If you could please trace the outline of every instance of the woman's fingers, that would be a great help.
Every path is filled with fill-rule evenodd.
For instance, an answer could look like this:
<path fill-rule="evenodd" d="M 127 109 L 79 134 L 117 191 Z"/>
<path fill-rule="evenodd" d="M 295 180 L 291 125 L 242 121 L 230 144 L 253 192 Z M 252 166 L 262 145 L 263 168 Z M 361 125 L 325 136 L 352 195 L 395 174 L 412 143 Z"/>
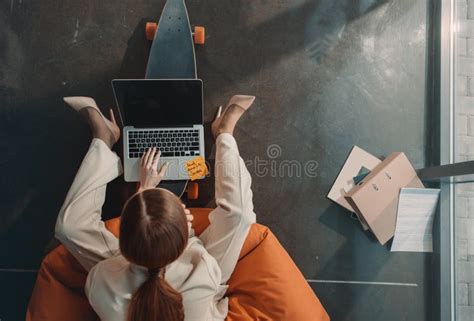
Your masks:
<path fill-rule="evenodd" d="M 141 160 L 141 166 L 144 167 L 145 167 L 147 158 L 150 150 L 146 150 L 144 154 L 142 155 Z"/>
<path fill-rule="evenodd" d="M 191 215 L 191 213 L 189 209 L 185 207 L 187 206 L 183 203 L 181 204 L 183 208 L 186 215 Z"/>
<path fill-rule="evenodd" d="M 152 147 L 151 149 L 150 147 L 149 150 L 148 148 L 144 154 L 144 156 L 142 164 L 143 167 L 148 168 L 149 160 L 153 151 Z"/>
<path fill-rule="evenodd" d="M 159 150 L 155 153 L 152 163 L 152 165 L 151 165 L 153 169 L 157 169 L 158 164 L 161 154 L 161 150 Z"/>
<path fill-rule="evenodd" d="M 158 163 L 161 155 L 161 150 L 157 150 L 155 146 L 146 150 L 146 152 L 142 155 L 141 159 L 141 163 L 142 167 L 151 168 L 157 168 Z"/>
<path fill-rule="evenodd" d="M 182 204 L 182 206 L 184 210 L 187 220 L 188 224 L 188 226 L 191 230 L 192 226 L 192 221 L 194 220 L 194 216 L 191 214 L 190 210 L 186 208 L 185 204 Z"/>
<path fill-rule="evenodd" d="M 168 167 L 168 162 L 165 162 L 161 167 L 158 174 L 160 177 L 164 177 L 164 173 L 165 174 Z"/>
<path fill-rule="evenodd" d="M 152 168 L 152 164 L 153 164 L 156 153 L 156 147 L 152 147 L 154 148 L 150 148 L 150 154 L 149 154 L 147 159 L 146 164 L 147 169 Z"/>

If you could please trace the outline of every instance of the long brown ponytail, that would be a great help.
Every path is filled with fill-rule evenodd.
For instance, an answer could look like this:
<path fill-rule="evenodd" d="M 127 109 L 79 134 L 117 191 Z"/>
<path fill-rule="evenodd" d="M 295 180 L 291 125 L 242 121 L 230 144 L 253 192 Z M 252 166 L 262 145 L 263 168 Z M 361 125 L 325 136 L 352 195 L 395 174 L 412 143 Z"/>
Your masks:
<path fill-rule="evenodd" d="M 169 283 L 164 279 L 165 267 L 177 259 L 185 249 L 188 238 L 188 230 L 186 216 L 180 201 L 174 194 L 162 189 L 150 189 L 137 194 L 128 200 L 123 209 L 121 222 L 119 239 L 121 252 L 127 260 L 135 264 L 148 268 L 148 278 L 134 294 L 129 306 L 127 321 L 184 321 L 184 312 L 181 294 L 171 287 Z"/>

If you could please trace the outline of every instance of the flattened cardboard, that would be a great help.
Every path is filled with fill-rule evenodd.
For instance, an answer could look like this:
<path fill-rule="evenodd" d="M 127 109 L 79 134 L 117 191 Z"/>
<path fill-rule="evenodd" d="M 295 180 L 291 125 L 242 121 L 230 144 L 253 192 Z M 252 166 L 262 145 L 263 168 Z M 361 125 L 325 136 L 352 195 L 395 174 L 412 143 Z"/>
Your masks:
<path fill-rule="evenodd" d="M 408 159 L 404 153 L 399 152 L 390 154 L 385 160 L 375 167 L 367 177 L 351 190 L 347 194 L 345 198 L 354 209 L 358 215 L 362 217 L 376 237 L 379 242 L 383 245 L 394 236 L 396 221 L 396 216 L 399 193 L 401 188 L 408 187 L 422 188 L 424 187 Z"/>

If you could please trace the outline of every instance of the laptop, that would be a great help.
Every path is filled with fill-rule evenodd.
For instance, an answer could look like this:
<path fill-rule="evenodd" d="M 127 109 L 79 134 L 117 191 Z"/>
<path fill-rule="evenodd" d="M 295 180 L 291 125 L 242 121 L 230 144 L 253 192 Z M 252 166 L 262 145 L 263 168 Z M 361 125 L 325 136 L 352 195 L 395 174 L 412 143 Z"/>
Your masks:
<path fill-rule="evenodd" d="M 202 81 L 198 79 L 132 79 L 116 79 L 111 82 L 119 111 L 120 118 L 123 125 L 124 177 L 126 182 L 134 182 L 139 181 L 139 172 L 140 158 L 148 148 L 155 147 L 161 151 L 161 155 L 158 168 L 166 161 L 169 165 L 163 180 L 187 180 L 189 176 L 185 168 L 185 163 L 198 156 L 204 156 L 203 107 L 203 90 Z"/>

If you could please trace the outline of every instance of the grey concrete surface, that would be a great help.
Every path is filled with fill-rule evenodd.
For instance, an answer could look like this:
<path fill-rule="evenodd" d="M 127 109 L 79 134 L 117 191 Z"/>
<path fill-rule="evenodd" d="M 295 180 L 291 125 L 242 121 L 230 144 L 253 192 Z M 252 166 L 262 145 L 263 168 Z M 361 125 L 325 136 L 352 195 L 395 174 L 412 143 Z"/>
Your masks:
<path fill-rule="evenodd" d="M 271 227 L 307 279 L 319 281 L 311 285 L 334 320 L 431 320 L 432 267 L 430 254 L 391 253 L 362 230 L 346 211 L 324 198 L 349 150 L 355 144 L 378 156 L 386 155 L 393 151 L 404 151 L 416 167 L 425 166 L 431 153 L 428 146 L 430 109 L 427 76 L 429 66 L 430 2 L 406 0 L 381 1 L 371 0 L 297 0 L 293 1 L 191 0 L 187 4 L 192 24 L 205 25 L 207 32 L 206 45 L 197 49 L 198 73 L 205 86 L 205 119 L 210 122 L 217 107 L 235 93 L 257 95 L 256 103 L 242 120 L 236 133 L 241 152 L 253 176 L 254 202 L 259 222 Z M 147 1 L 38 1 L 12 0 L 0 3 L 0 146 L 4 147 L 0 162 L 1 180 L 0 268 L 38 269 L 46 245 L 51 239 L 58 210 L 89 143 L 90 135 L 80 117 L 62 104 L 61 97 L 67 95 L 91 95 L 105 108 L 114 104 L 109 80 L 119 77 L 143 77 L 148 46 L 143 35 L 144 21 L 159 16 L 165 0 Z M 9 280 L 22 279 L 24 283 L 6 282 L 2 297 L 16 292 L 17 301 L 0 300 L 0 319 L 5 320 L 22 319 L 31 285 L 23 285 L 32 275 L 2 271 Z M 116 216 L 131 189 L 119 179 L 111 185 L 105 211 L 107 217 Z M 202 198 L 197 205 L 212 205 L 212 180 L 201 183 Z M 326 283 L 326 280 L 372 282 L 381 284 Z M 207 150 L 212 161 L 212 142 L 208 135 Z"/>

